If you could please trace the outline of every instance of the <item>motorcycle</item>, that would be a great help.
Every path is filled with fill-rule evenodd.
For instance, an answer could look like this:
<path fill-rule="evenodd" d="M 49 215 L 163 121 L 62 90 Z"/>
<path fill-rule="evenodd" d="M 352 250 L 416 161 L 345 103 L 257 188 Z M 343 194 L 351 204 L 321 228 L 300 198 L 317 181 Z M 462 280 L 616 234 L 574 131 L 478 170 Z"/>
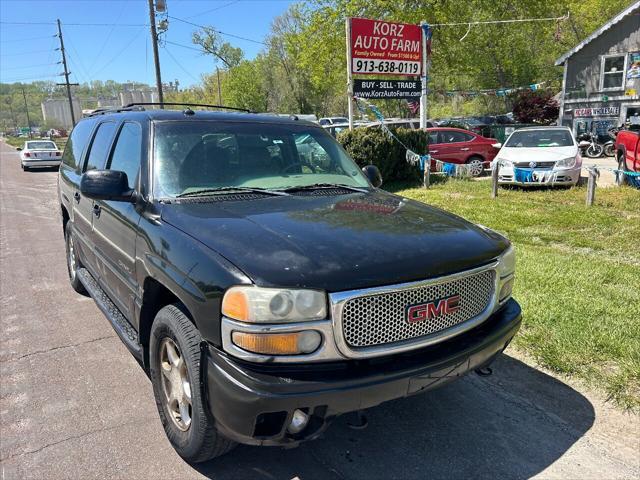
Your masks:
<path fill-rule="evenodd" d="M 604 143 L 603 150 L 604 156 L 611 157 L 615 156 L 615 142 L 617 134 L 623 127 L 612 127 L 607 130 L 607 134 L 609 135 L 610 139 Z"/>
<path fill-rule="evenodd" d="M 603 154 L 604 150 L 604 146 L 598 142 L 598 139 L 596 134 L 592 132 L 585 132 L 578 137 L 579 144 L 578 145 L 582 154 L 590 158 L 595 158 L 599 157 Z"/>

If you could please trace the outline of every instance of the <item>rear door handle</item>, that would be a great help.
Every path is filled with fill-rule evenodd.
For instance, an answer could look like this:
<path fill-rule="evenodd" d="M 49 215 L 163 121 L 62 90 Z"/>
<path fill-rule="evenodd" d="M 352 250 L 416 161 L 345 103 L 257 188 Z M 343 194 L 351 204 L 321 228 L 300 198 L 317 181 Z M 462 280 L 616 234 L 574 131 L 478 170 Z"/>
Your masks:
<path fill-rule="evenodd" d="M 76 191 L 73 196 L 74 196 L 75 201 L 78 203 L 79 203 L 81 197 L 80 193 Z"/>
<path fill-rule="evenodd" d="M 100 205 L 96 204 L 94 204 L 93 208 L 93 212 L 94 216 L 99 217 L 101 212 L 101 208 Z"/>
<path fill-rule="evenodd" d="M 462 148 L 459 150 L 463 151 L 467 151 L 471 149 L 469 148 Z"/>

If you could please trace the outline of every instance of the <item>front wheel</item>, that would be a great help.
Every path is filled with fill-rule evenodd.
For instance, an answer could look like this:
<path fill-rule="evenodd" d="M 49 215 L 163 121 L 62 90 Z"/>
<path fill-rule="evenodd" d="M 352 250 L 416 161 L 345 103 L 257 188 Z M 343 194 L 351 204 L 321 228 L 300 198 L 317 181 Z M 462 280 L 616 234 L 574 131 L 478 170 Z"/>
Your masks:
<path fill-rule="evenodd" d="M 77 274 L 78 270 L 81 266 L 77 257 L 77 253 L 71 227 L 71 223 L 67 221 L 64 231 L 65 235 L 66 252 L 67 266 L 70 283 L 73 289 L 78 293 L 83 295 L 87 295 L 86 289 L 79 279 Z"/>
<path fill-rule="evenodd" d="M 207 411 L 207 406 L 200 384 L 202 374 L 200 345 L 202 339 L 197 329 L 185 313 L 184 308 L 178 304 L 166 306 L 159 311 L 152 326 L 149 350 L 150 372 L 157 409 L 167 437 L 178 454 L 188 462 L 199 463 L 227 453 L 234 447 L 235 443 L 222 436 L 215 428 L 213 421 Z"/>
<path fill-rule="evenodd" d="M 602 145 L 596 144 L 591 144 L 586 150 L 586 155 L 590 158 L 596 158 L 601 156 L 603 152 L 603 148 Z"/>

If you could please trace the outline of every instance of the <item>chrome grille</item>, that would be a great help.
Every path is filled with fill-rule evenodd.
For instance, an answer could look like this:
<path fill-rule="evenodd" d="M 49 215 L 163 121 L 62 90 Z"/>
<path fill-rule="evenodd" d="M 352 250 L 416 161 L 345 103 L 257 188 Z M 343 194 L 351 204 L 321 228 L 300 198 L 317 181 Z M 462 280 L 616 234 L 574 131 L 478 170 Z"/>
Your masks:
<path fill-rule="evenodd" d="M 539 162 L 535 162 L 534 170 L 545 169 L 553 169 L 557 163 L 554 161 L 541 161 Z M 513 165 L 518 168 L 532 168 L 530 162 L 517 162 Z"/>
<path fill-rule="evenodd" d="M 342 311 L 342 328 L 345 341 L 350 348 L 363 348 L 415 339 L 439 332 L 477 317 L 484 312 L 491 303 L 494 292 L 494 270 L 486 270 L 440 283 L 430 284 L 395 291 L 363 296 L 350 299 L 345 302 Z M 406 320 L 407 307 L 436 301 L 460 294 L 460 307 L 457 311 L 420 322 L 410 323 Z"/>

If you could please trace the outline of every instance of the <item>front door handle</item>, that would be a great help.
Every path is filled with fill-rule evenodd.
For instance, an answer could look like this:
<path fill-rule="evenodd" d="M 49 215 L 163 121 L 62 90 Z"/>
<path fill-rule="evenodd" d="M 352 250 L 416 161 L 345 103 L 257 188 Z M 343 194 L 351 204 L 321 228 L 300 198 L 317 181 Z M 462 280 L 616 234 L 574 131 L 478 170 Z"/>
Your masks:
<path fill-rule="evenodd" d="M 81 202 L 80 201 L 81 196 L 79 192 L 75 191 L 77 192 L 74 192 L 74 195 L 73 195 L 76 202 L 77 203 Z"/>
<path fill-rule="evenodd" d="M 430 150 L 430 153 L 438 153 L 438 150 Z"/>
<path fill-rule="evenodd" d="M 94 204 L 93 208 L 93 212 L 94 216 L 99 217 L 101 212 L 101 208 L 100 205 L 96 204 Z"/>
<path fill-rule="evenodd" d="M 463 151 L 467 151 L 471 149 L 469 148 L 462 148 L 459 150 Z"/>

